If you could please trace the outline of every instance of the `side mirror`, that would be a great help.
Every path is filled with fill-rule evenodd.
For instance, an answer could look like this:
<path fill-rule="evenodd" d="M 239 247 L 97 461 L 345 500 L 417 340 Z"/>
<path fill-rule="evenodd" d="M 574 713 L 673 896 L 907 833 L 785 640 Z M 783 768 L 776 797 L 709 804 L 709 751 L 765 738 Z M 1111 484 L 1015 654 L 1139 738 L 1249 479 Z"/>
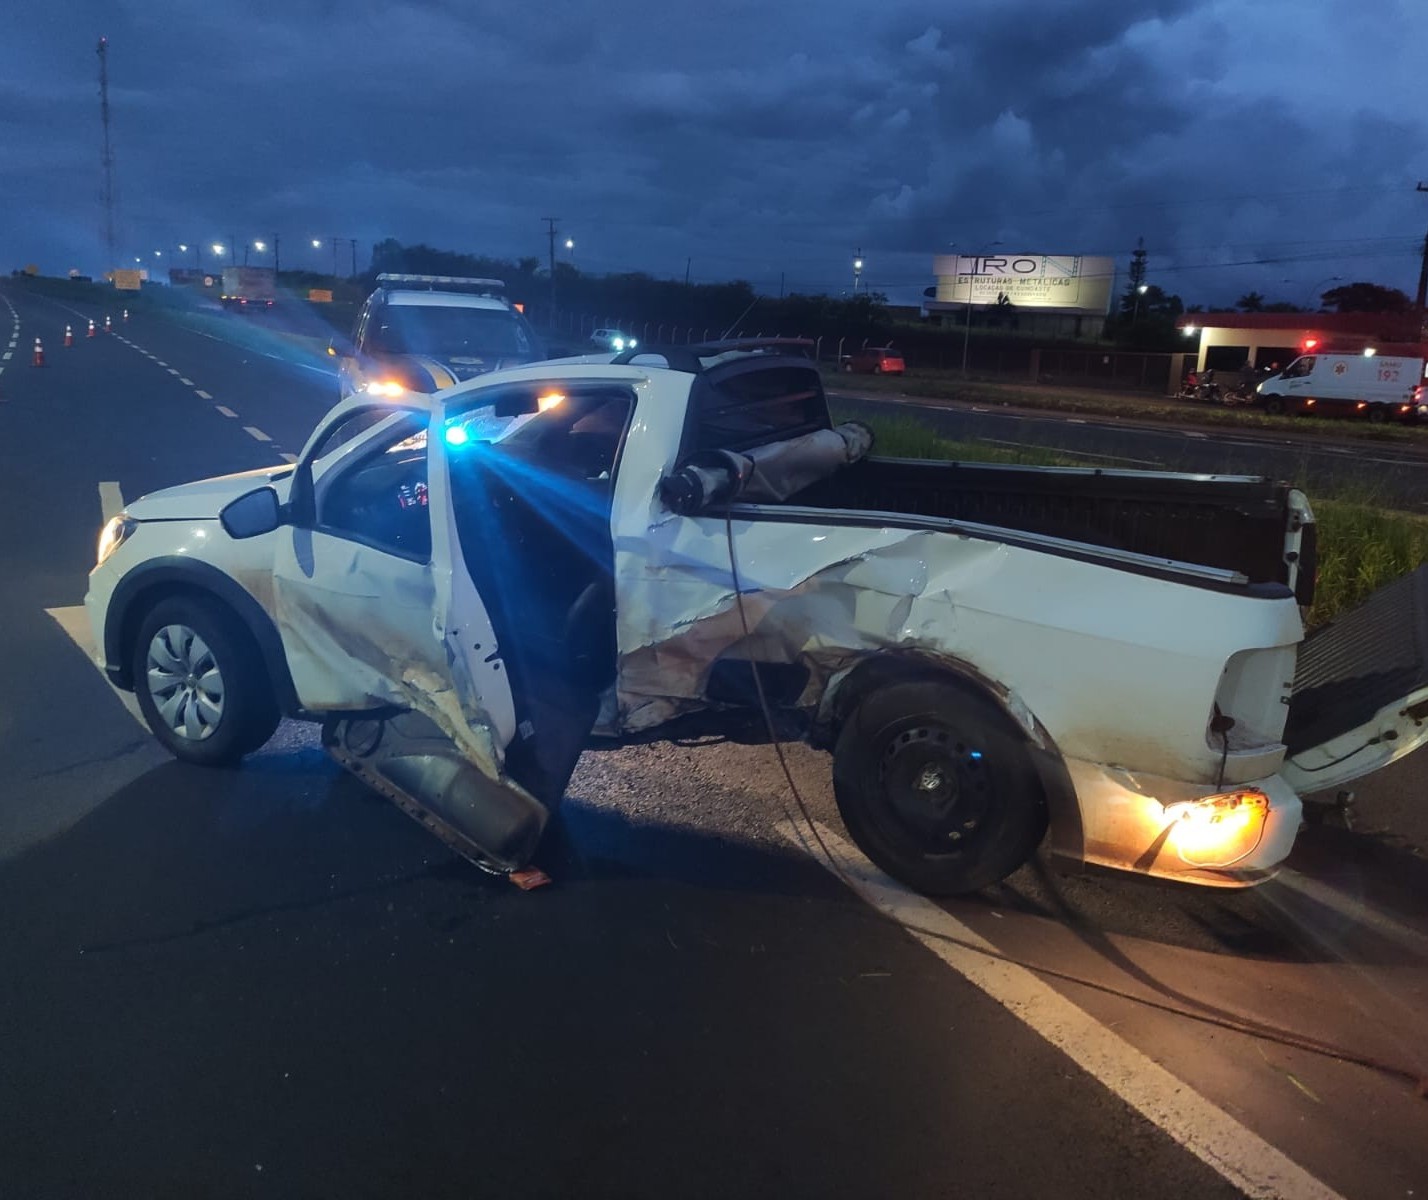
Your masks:
<path fill-rule="evenodd" d="M 229 536 L 236 539 L 250 538 L 274 531 L 282 524 L 282 514 L 276 491 L 271 486 L 265 486 L 240 496 L 232 501 L 222 509 L 219 515 L 222 526 Z"/>
<path fill-rule="evenodd" d="M 357 354 L 355 344 L 345 337 L 339 336 L 332 336 L 327 347 L 327 355 L 334 357 L 353 357 Z"/>

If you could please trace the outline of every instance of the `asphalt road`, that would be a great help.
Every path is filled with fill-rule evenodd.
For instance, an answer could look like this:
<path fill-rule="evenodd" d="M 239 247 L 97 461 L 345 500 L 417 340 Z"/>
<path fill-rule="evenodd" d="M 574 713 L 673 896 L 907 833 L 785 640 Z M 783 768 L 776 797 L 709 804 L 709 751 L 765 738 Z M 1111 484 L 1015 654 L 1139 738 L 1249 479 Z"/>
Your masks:
<path fill-rule="evenodd" d="M 238 771 L 202 771 L 166 759 L 88 660 L 76 620 L 104 503 L 199 476 L 275 464 L 295 453 L 336 392 L 322 365 L 249 317 L 139 318 L 89 340 L 81 321 L 91 313 L 0 284 L 0 417 L 0 563 L 0 747 L 6 771 L 0 819 L 0 1155 L 7 1196 L 1238 1196 L 1402 1197 L 1428 1186 L 1428 1106 L 1403 1077 L 1286 1043 L 1298 1034 L 1418 1075 L 1428 1073 L 1428 941 L 1415 922 L 1412 856 L 1333 831 L 1311 832 L 1285 881 L 1236 895 L 1155 887 L 1133 880 L 1055 875 L 1038 862 L 979 898 L 937 906 L 889 887 L 842 843 L 823 756 L 796 746 L 791 769 L 841 873 L 789 836 L 790 790 L 767 746 L 653 745 L 586 753 L 542 863 L 556 882 L 531 894 L 477 873 L 323 757 L 307 728 L 289 724 Z M 44 337 L 48 366 L 28 366 L 34 336 Z M 1422 788 L 1410 759 L 1395 786 Z"/>

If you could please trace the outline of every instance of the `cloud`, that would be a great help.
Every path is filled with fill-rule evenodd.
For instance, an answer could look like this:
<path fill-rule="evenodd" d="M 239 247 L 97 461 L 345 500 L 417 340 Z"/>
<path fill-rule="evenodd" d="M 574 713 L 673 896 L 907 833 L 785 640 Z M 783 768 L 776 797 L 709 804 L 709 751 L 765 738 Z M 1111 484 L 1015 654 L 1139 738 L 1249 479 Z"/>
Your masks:
<path fill-rule="evenodd" d="M 1275 287 L 1285 277 L 1341 273 L 1412 287 L 1425 204 L 1412 188 L 1428 143 L 1417 51 L 1428 35 L 1428 7 L 1334 2 L 1332 18 L 1309 20 L 1290 0 L 1115 0 L 1069 6 L 1061 0 L 968 0 L 953 26 L 931 0 L 887 0 L 875 17 L 844 0 L 691 8 L 648 0 L 522 5 L 464 0 L 209 0 L 72 0 L 61 17 L 50 6 L 18 5 L 0 49 L 0 130 L 11 167 L 0 179 L 0 258 L 97 269 L 100 179 L 95 39 L 109 34 L 113 131 L 125 248 L 244 236 L 398 238 L 508 256 L 544 252 L 543 215 L 559 215 L 586 268 L 680 274 L 689 258 L 696 278 L 747 276 L 764 285 L 843 288 L 850 249 L 863 247 L 869 284 L 915 297 L 928 280 L 931 256 L 953 243 L 1125 256 L 1144 234 L 1153 276 L 1197 302 Z"/>

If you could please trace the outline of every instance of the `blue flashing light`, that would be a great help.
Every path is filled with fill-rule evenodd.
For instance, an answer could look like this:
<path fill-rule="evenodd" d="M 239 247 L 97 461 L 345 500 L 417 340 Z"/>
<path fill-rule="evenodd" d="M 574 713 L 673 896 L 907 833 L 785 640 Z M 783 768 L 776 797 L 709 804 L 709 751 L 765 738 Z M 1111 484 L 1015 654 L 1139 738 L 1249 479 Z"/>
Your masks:
<path fill-rule="evenodd" d="M 455 446 L 465 445 L 469 440 L 469 435 L 465 427 L 460 425 L 449 426 L 445 431 L 445 440 L 448 445 Z"/>
<path fill-rule="evenodd" d="M 971 751 L 969 755 L 970 759 L 977 761 L 983 758 L 982 752 L 978 751 Z"/>

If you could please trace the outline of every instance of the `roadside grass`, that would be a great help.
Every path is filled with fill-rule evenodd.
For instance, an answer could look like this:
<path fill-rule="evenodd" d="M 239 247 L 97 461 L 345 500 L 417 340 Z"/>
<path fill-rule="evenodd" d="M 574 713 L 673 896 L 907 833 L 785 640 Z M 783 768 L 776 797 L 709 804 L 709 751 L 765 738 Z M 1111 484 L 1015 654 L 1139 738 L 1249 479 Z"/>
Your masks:
<path fill-rule="evenodd" d="M 1428 517 L 1332 498 L 1311 502 L 1318 524 L 1318 577 L 1315 600 L 1305 619 L 1310 626 L 1321 624 L 1359 605 L 1374 591 L 1428 561 Z"/>
<path fill-rule="evenodd" d="M 1359 488 L 1310 497 L 1318 528 L 1318 573 L 1314 604 L 1305 612 L 1305 624 L 1312 629 L 1361 604 L 1372 592 L 1428 561 L 1428 517 L 1375 504 L 1370 490 Z M 921 458 L 1037 466 L 1086 466 L 1072 456 L 1051 450 L 1012 450 L 942 437 L 912 417 L 863 419 L 875 430 L 874 452 L 881 457 Z M 834 405 L 835 420 L 846 417 Z"/>
<path fill-rule="evenodd" d="M 1428 444 L 1428 429 L 1394 423 L 1374 424 L 1364 420 L 1269 415 L 1253 408 L 1193 404 L 1173 398 L 1059 385 L 996 381 L 978 378 L 964 379 L 953 371 L 911 370 L 903 377 L 863 375 L 851 376 L 825 367 L 825 387 L 921 399 L 946 400 L 1172 424 L 1241 428 L 1395 443 Z"/>

